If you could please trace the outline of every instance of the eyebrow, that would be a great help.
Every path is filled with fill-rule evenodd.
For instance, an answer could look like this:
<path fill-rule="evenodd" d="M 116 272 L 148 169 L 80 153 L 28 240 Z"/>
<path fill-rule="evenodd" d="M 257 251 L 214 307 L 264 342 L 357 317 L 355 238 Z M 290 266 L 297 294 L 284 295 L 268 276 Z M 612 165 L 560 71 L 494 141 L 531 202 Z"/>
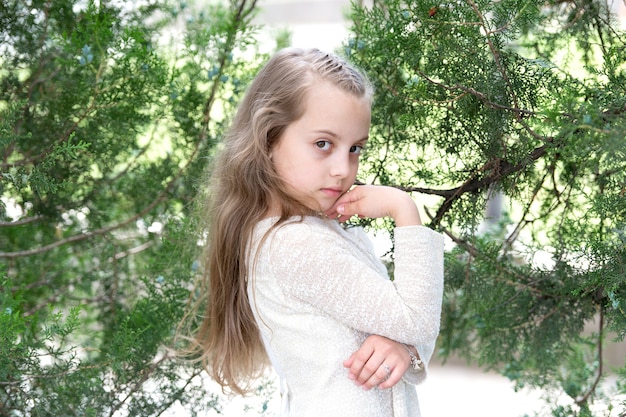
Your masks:
<path fill-rule="evenodd" d="M 320 134 L 324 134 L 330 136 L 334 138 L 338 138 L 338 135 L 332 131 L 324 129 L 318 129 L 320 130 L 315 130 L 314 133 Z M 354 142 L 368 141 L 369 139 L 369 133 L 368 135 Z"/>
<path fill-rule="evenodd" d="M 337 139 L 338 135 L 332 131 L 324 129 L 319 129 L 321 130 L 315 130 L 314 133 L 318 134 L 322 134 L 330 136 Z"/>

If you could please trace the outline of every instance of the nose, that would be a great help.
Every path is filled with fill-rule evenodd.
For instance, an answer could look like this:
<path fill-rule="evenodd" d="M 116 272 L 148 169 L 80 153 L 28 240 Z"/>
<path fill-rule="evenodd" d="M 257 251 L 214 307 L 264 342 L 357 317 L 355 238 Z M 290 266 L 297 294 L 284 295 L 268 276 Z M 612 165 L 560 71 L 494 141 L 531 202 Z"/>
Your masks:
<path fill-rule="evenodd" d="M 349 152 L 337 152 L 334 156 L 331 161 L 330 173 L 332 177 L 345 178 L 350 174 L 352 167 L 352 163 Z"/>

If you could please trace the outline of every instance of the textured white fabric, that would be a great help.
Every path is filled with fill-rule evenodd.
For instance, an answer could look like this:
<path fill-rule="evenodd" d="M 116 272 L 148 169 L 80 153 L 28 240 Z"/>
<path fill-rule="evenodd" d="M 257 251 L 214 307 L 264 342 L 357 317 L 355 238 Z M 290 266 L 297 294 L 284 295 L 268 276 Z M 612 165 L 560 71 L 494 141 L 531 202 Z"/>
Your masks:
<path fill-rule="evenodd" d="M 360 227 L 345 229 L 336 221 L 312 217 L 291 220 L 272 231 L 263 242 L 263 237 L 277 218 L 265 219 L 257 225 L 251 250 L 250 275 L 248 292 L 268 355 L 281 380 L 283 408 L 281 417 L 418 417 L 420 413 L 414 384 L 421 382 L 426 376 L 426 370 L 406 372 L 402 380 L 391 389 L 384 390 L 376 388 L 368 391 L 358 387 L 349 378 L 342 362 L 359 348 L 368 335 L 375 334 L 415 346 L 425 364 L 430 360 L 439 330 L 443 285 L 443 236 L 421 225 L 395 228 L 394 281 L 390 281 L 385 267 L 377 257 L 369 239 Z"/>

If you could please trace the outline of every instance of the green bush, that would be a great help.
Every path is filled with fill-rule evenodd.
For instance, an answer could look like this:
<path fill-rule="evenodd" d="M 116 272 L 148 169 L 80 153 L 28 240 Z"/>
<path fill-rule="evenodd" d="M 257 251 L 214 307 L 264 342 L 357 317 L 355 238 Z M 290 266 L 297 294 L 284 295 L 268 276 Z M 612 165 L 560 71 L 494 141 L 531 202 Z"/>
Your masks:
<path fill-rule="evenodd" d="M 0 90 L 0 416 L 85 415 L 159 415 L 178 403 L 191 415 L 218 407 L 216 397 L 195 381 L 200 370 L 175 359 L 170 350 L 175 329 L 186 308 L 197 270 L 195 247 L 200 238 L 192 214 L 204 171 L 231 112 L 263 56 L 258 51 L 251 22 L 256 3 L 243 0 L 196 9 L 162 2 L 110 2 L 56 1 L 4 1 L 0 7 L 1 58 Z"/>

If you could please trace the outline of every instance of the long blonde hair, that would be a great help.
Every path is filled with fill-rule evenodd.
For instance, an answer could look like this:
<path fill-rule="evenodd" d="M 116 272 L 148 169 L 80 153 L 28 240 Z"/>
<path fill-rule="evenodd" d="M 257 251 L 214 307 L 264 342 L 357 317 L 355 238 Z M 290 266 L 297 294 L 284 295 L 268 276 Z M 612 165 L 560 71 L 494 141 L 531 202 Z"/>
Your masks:
<path fill-rule="evenodd" d="M 315 49 L 307 50 L 289 48 L 280 51 L 272 57 L 254 79 L 238 109 L 230 129 L 224 140 L 224 147 L 213 166 L 204 215 L 209 216 L 209 233 L 204 258 L 204 289 L 208 298 L 202 322 L 194 337 L 195 349 L 200 354 L 203 365 L 211 377 L 224 388 L 243 395 L 249 388 L 248 384 L 261 374 L 267 362 L 265 351 L 247 294 L 250 242 L 255 225 L 266 216 L 271 202 L 278 202 L 281 216 L 277 225 L 294 215 L 308 214 L 310 210 L 301 202 L 290 196 L 274 169 L 269 152 L 280 138 L 286 127 L 301 117 L 305 110 L 303 103 L 307 93 L 320 81 L 326 81 L 358 97 L 372 98 L 372 88 L 365 77 L 339 57 Z"/>

